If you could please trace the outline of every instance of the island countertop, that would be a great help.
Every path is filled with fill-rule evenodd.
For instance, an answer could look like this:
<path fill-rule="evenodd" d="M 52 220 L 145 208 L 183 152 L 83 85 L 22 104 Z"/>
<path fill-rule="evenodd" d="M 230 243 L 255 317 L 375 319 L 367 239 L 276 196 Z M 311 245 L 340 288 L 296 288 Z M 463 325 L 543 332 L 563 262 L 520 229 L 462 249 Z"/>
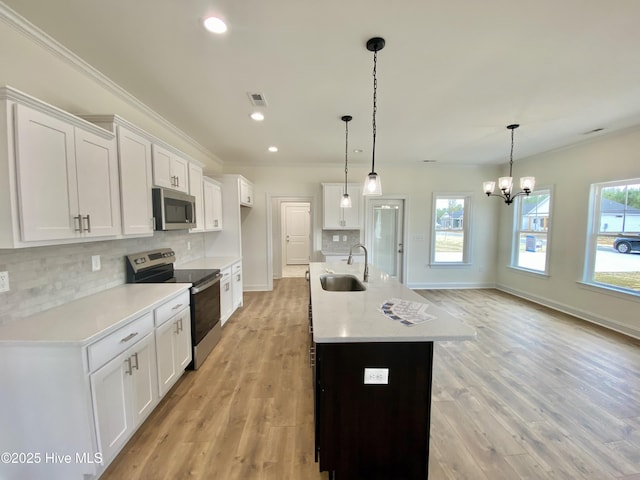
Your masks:
<path fill-rule="evenodd" d="M 366 290 L 353 292 L 336 292 L 323 290 L 320 280 L 321 275 L 330 273 L 343 274 L 352 274 L 362 281 L 364 265 L 360 264 L 348 265 L 341 263 L 310 263 L 310 290 L 312 306 L 314 342 L 319 343 L 380 342 L 419 342 L 465 340 L 472 340 L 476 338 L 475 330 L 460 320 L 403 285 L 397 280 L 369 264 L 369 281 L 364 283 Z M 427 313 L 436 317 L 422 323 L 408 326 L 391 319 L 380 311 L 380 306 L 392 298 L 428 304 Z"/>

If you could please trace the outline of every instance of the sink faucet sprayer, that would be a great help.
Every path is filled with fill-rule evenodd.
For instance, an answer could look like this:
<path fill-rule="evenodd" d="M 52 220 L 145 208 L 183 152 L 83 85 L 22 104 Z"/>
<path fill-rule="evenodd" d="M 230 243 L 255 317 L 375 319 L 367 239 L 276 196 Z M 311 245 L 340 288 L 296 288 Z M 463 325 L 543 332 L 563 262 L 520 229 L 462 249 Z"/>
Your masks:
<path fill-rule="evenodd" d="M 357 243 L 350 248 L 349 256 L 348 257 L 347 264 L 352 265 L 353 263 L 353 258 L 352 253 L 354 248 L 356 248 L 360 247 L 364 250 L 365 256 L 365 262 L 364 273 L 363 278 L 364 282 L 368 282 L 369 275 L 368 268 L 368 252 L 366 246 L 361 243 Z"/>

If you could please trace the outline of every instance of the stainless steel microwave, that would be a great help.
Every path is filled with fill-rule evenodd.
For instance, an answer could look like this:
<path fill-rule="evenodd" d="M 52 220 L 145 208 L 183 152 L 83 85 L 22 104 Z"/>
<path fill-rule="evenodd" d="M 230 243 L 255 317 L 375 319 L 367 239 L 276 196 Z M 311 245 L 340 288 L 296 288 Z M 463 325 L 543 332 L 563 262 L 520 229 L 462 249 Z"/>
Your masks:
<path fill-rule="evenodd" d="M 195 197 L 184 193 L 164 188 L 152 188 L 152 194 L 153 212 L 155 219 L 155 229 L 164 231 L 169 230 L 176 230 L 196 228 L 195 213 Z"/>

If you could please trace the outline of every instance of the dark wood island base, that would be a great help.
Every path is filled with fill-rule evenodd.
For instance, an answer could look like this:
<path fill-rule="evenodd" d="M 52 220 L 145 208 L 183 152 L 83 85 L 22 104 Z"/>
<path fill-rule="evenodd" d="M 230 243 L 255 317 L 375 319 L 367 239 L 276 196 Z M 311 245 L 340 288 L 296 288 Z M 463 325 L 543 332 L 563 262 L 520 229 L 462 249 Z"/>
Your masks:
<path fill-rule="evenodd" d="M 328 471 L 331 480 L 425 480 L 428 476 L 428 463 L 432 374 L 433 342 L 371 343 L 316 343 L 315 388 L 315 402 L 316 456 L 319 460 L 320 471 Z M 388 384 L 364 384 L 365 368 L 388 368 Z"/>

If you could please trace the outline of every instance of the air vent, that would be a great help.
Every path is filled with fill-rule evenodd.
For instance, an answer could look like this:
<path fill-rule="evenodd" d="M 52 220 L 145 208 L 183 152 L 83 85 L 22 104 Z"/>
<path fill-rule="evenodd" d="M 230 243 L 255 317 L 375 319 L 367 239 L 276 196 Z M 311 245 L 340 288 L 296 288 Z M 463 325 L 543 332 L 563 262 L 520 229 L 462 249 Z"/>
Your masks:
<path fill-rule="evenodd" d="M 253 105 L 257 107 L 266 107 L 267 103 L 266 99 L 263 94 L 259 93 L 254 93 L 248 92 L 248 95 L 250 100 L 252 104 Z"/>

